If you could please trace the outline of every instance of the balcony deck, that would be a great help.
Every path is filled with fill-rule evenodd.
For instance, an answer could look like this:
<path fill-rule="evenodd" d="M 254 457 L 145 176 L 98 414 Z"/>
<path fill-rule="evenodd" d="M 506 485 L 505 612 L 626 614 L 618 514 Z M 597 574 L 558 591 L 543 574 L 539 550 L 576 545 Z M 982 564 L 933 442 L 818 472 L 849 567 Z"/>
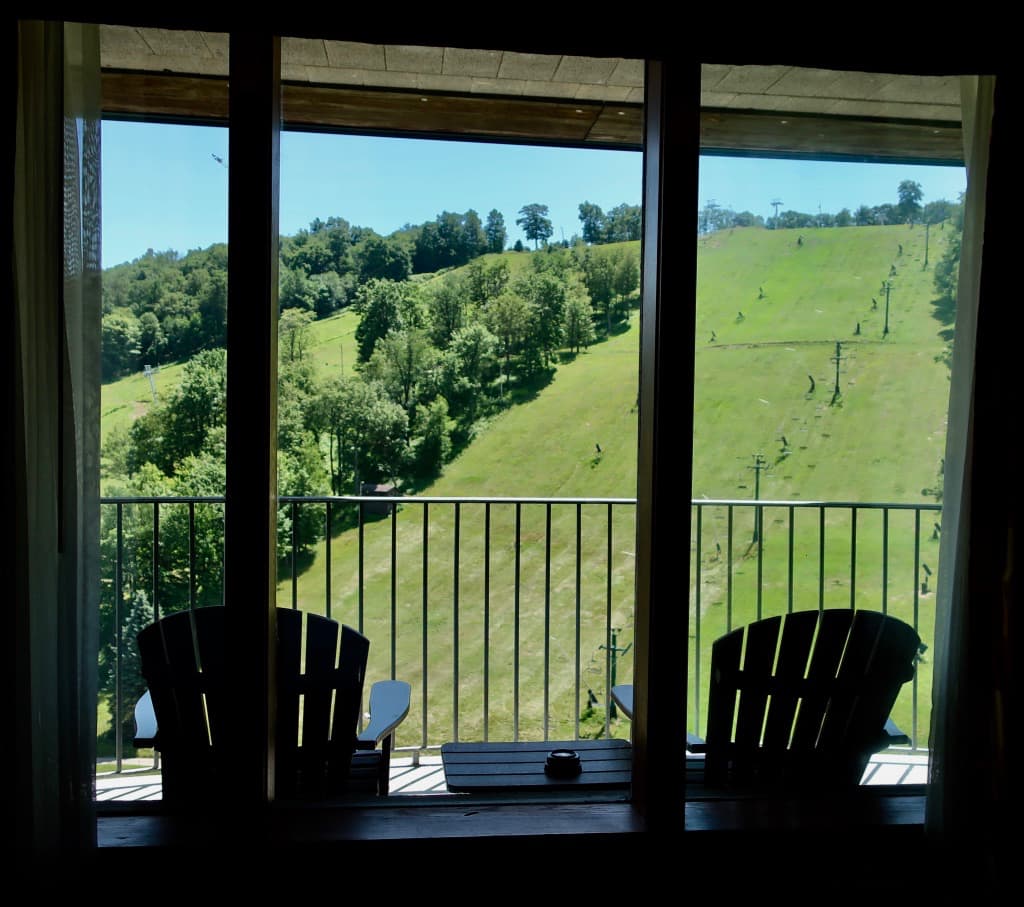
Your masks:
<path fill-rule="evenodd" d="M 391 763 L 391 797 L 447 795 L 443 768 L 440 755 L 420 756 L 416 765 L 411 757 L 394 757 Z M 122 802 L 159 801 L 161 797 L 161 776 L 150 768 L 124 770 L 119 773 L 97 774 L 96 789 L 98 802 Z M 880 754 L 872 758 L 862 783 L 866 785 L 918 785 L 927 782 L 927 754 L 921 752 L 893 753 Z"/>

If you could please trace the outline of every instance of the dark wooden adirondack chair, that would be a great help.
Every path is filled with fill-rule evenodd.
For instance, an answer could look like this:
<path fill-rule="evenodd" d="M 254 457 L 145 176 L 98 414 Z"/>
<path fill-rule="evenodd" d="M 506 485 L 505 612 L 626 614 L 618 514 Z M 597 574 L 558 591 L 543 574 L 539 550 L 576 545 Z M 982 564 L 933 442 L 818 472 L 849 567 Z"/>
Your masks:
<path fill-rule="evenodd" d="M 877 612 L 827 608 L 767 618 L 728 633 L 712 645 L 706 740 L 688 734 L 688 750 L 705 755 L 704 782 L 707 788 L 761 789 L 834 789 L 859 785 L 870 757 L 892 745 L 909 742 L 888 717 L 902 685 L 913 677 L 921 639 L 908 624 Z M 625 684 L 612 690 L 613 698 L 629 718 L 632 714 L 633 686 Z"/>
<path fill-rule="evenodd" d="M 371 687 L 369 724 L 358 734 L 369 641 L 355 630 L 318 615 L 277 608 L 278 649 L 275 766 L 275 795 L 282 799 L 334 796 L 352 792 L 388 794 L 389 764 L 394 731 L 409 711 L 410 687 L 403 681 L 381 681 Z M 231 784 L 232 758 L 220 744 L 225 713 L 232 707 L 226 697 L 224 652 L 227 645 L 225 607 L 209 607 L 170 615 L 144 629 L 138 636 L 143 675 L 149 688 L 136 709 L 136 747 L 152 746 L 161 753 L 163 798 L 167 803 L 210 799 Z"/>

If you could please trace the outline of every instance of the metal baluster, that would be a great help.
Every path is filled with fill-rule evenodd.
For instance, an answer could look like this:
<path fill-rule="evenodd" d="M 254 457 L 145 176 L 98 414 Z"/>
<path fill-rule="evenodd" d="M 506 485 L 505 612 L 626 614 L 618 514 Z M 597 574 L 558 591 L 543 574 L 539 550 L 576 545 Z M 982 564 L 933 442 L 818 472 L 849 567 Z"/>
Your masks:
<path fill-rule="evenodd" d="M 390 638 L 390 679 L 396 679 L 397 663 L 397 634 L 398 630 L 397 615 L 397 531 L 398 507 L 393 502 L 390 506 L 391 526 L 391 558 L 392 562 L 391 577 L 391 615 Z"/>
<path fill-rule="evenodd" d="M 614 642 L 612 636 L 612 592 L 613 534 L 612 505 L 609 503 L 607 511 L 606 556 L 606 629 L 605 653 L 606 729 L 608 728 L 611 716 L 615 714 L 615 707 L 611 698 L 612 676 L 612 662 L 614 647 Z"/>
<path fill-rule="evenodd" d="M 819 507 L 819 598 L 818 605 L 820 611 L 824 608 L 825 563 L 825 508 L 823 505 Z"/>
<path fill-rule="evenodd" d="M 882 613 L 887 615 L 889 550 L 888 543 L 889 515 L 889 508 L 884 508 L 883 514 L 882 579 Z M 919 511 L 918 513 L 918 526 L 919 524 Z"/>
<path fill-rule="evenodd" d="M 701 594 L 703 535 L 702 531 L 703 523 L 703 506 L 698 503 L 696 519 L 696 556 L 695 579 L 695 634 L 693 663 L 694 667 L 694 682 L 696 694 L 695 699 L 694 730 L 695 734 L 700 725 L 700 706 L 701 670 L 700 660 L 701 656 L 701 625 L 702 621 Z"/>
<path fill-rule="evenodd" d="M 422 700 L 422 746 L 426 749 L 428 742 L 428 693 L 429 689 L 428 622 L 429 602 L 428 588 L 429 571 L 428 562 L 429 540 L 429 504 L 424 502 L 422 506 L 422 652 L 422 675 L 423 679 Z"/>
<path fill-rule="evenodd" d="M 485 506 L 484 557 L 484 696 L 483 738 L 486 742 L 489 738 L 489 700 L 490 678 L 490 544 L 491 522 L 491 504 L 488 500 Z"/>
<path fill-rule="evenodd" d="M 152 594 L 153 622 L 159 621 L 160 616 L 159 603 L 159 504 L 155 499 L 153 505 L 153 533 L 152 556 L 152 575 L 151 582 Z"/>
<path fill-rule="evenodd" d="M 549 738 L 550 684 L 550 639 L 551 631 L 550 570 L 551 540 L 551 504 L 547 503 L 545 509 L 545 568 L 544 591 L 544 622 L 543 715 L 543 738 L 546 742 Z"/>
<path fill-rule="evenodd" d="M 459 740 L 459 697 L 460 675 L 459 668 L 460 664 L 459 649 L 459 568 L 461 517 L 460 503 L 456 502 L 454 508 L 453 577 L 453 731 L 455 740 Z"/>
<path fill-rule="evenodd" d="M 857 538 L 857 529 L 858 509 L 854 506 L 851 510 L 851 544 L 850 567 L 850 607 L 853 611 L 856 607 L 856 601 L 855 597 L 856 585 L 856 560 Z"/>
<path fill-rule="evenodd" d="M 575 563 L 575 651 L 574 674 L 574 738 L 579 738 L 580 731 L 581 667 L 581 648 L 582 644 L 581 631 L 581 533 L 582 505 L 577 501 L 576 508 Z"/>
<path fill-rule="evenodd" d="M 297 582 L 297 573 L 298 523 L 298 501 L 292 500 L 290 504 L 291 526 L 291 549 L 290 553 L 291 567 L 292 609 L 297 611 L 298 607 Z"/>
<path fill-rule="evenodd" d="M 325 510 L 325 615 L 329 620 L 332 614 L 331 599 L 331 579 L 332 575 L 331 568 L 332 534 L 333 521 L 332 516 L 332 502 L 327 500 Z"/>
<path fill-rule="evenodd" d="M 513 741 L 519 741 L 519 696 L 520 674 L 519 664 L 520 650 L 520 577 L 521 555 L 521 502 L 516 502 L 515 507 L 515 535 L 514 610 L 513 681 Z"/>
<path fill-rule="evenodd" d="M 116 544 L 117 556 L 115 568 L 115 593 L 113 597 L 114 621 L 115 668 L 114 673 L 114 707 L 113 721 L 115 733 L 115 770 L 121 773 L 123 765 L 123 753 L 122 724 L 120 718 L 122 711 L 122 665 L 123 653 L 122 636 L 123 572 L 123 506 L 118 502 L 116 513 Z"/>
<path fill-rule="evenodd" d="M 195 500 L 190 500 L 188 504 L 189 524 L 189 603 L 190 609 L 194 610 L 197 604 L 196 565 L 195 532 Z"/>
<path fill-rule="evenodd" d="M 788 527 L 788 579 L 787 602 L 787 612 L 791 614 L 793 610 L 794 592 L 794 556 L 795 534 L 795 508 L 791 505 L 788 509 L 789 524 Z"/>

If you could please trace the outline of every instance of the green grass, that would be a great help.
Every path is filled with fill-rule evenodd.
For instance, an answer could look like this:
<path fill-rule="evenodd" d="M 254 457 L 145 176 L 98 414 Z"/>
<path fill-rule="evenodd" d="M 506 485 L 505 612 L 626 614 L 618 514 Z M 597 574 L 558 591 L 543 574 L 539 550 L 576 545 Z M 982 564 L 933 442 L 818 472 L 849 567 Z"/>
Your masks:
<path fill-rule="evenodd" d="M 113 429 L 128 428 L 134 420 L 147 411 L 153 404 L 153 393 L 154 387 L 158 398 L 168 394 L 181 382 L 184 366 L 182 362 L 162 366 L 154 373 L 152 389 L 148 378 L 142 373 L 131 375 L 114 382 L 105 383 L 102 387 L 101 406 L 101 435 L 105 439 Z"/>
<path fill-rule="evenodd" d="M 580 496 L 633 498 L 636 486 L 638 330 L 635 314 L 629 330 L 561 365 L 556 378 L 532 403 L 502 413 L 423 495 L 442 497 Z M 452 616 L 454 582 L 451 569 L 454 507 L 433 507 L 429 515 L 427 606 L 424 620 L 421 509 L 411 504 L 401 507 L 395 528 L 400 557 L 395 596 L 398 647 L 396 674 L 420 686 L 423 645 L 428 645 L 430 701 L 427 732 L 453 726 L 452 667 L 456 642 L 459 648 L 459 724 L 462 737 L 482 736 L 483 658 L 484 506 L 467 504 L 460 508 L 459 630 L 456 636 Z M 491 652 L 490 734 L 496 738 L 513 732 L 512 627 L 515 617 L 512 589 L 514 507 L 493 505 L 490 573 L 493 644 Z M 552 648 L 548 652 L 553 714 L 573 715 L 574 679 L 562 669 L 575 650 L 575 563 L 563 542 L 575 540 L 576 507 L 561 504 L 553 509 L 550 532 L 556 554 L 551 567 Z M 534 506 L 522 514 L 520 682 L 542 691 L 545 655 L 543 630 L 545 514 Z M 588 670 L 604 642 L 606 546 L 602 523 L 588 510 L 583 516 L 581 623 Z M 391 602 L 390 519 L 366 525 L 363 628 L 372 639 L 388 640 Z M 350 531 L 331 540 L 332 616 L 359 623 L 357 535 Z M 633 512 L 630 506 L 619 508 L 614 517 L 613 590 L 611 606 L 617 626 L 632 620 Z M 327 571 L 325 551 L 319 551 L 297 579 L 298 607 L 323 613 Z M 518 717 L 521 736 L 542 732 L 541 694 L 520 696 L 525 712 Z M 387 646 L 375 646 L 371 674 L 386 675 L 389 669 Z M 410 715 L 403 735 L 419 736 L 419 715 Z M 576 730 L 564 718 L 551 733 L 571 736 Z M 278 601 L 291 601 L 291 582 L 284 580 Z"/>
<path fill-rule="evenodd" d="M 932 304 L 932 270 L 923 268 L 924 229 L 903 226 L 789 231 L 739 229 L 714 235 L 698 245 L 699 280 L 694 391 L 694 497 L 749 499 L 754 496 L 754 454 L 765 456 L 759 491 L 761 500 L 930 502 L 944 452 L 949 373 L 935 360 L 943 346 Z M 797 558 L 793 607 L 817 607 L 822 572 L 825 606 L 847 606 L 854 581 L 858 607 L 882 608 L 913 622 L 915 577 L 909 516 L 893 514 L 889 528 L 888 571 L 884 587 L 881 515 L 859 513 L 856 570 L 851 577 L 848 515 L 831 515 L 826 527 L 826 562 L 822 570 L 817 558 L 817 514 L 797 512 L 794 530 Z M 710 655 L 706 644 L 724 630 L 729 602 L 725 558 L 714 559 L 716 541 L 726 546 L 725 512 L 718 512 L 702 528 L 706 564 L 701 564 L 701 673 L 706 679 Z M 781 613 L 788 605 L 787 563 L 770 555 L 788 546 L 788 512 L 768 511 L 762 541 L 762 614 Z M 732 626 L 756 618 L 757 546 L 751 547 L 752 514 L 741 510 L 733 551 Z M 939 546 L 924 522 L 920 559 L 936 570 Z M 930 645 L 933 625 L 931 597 L 918 600 L 920 634 Z M 911 690 L 908 684 L 893 714 L 904 729 L 911 730 Z M 929 251 L 931 265 L 940 258 L 947 234 L 932 230 Z M 926 706 L 930 687 L 930 665 L 924 663 L 917 674 Z M 885 295 L 879 288 L 891 278 L 889 333 L 885 334 Z M 836 341 L 840 342 L 839 396 L 836 400 Z M 927 715 L 921 715 L 917 726 L 921 739 L 927 739 Z M 691 609 L 697 593 L 691 586 Z"/>
<path fill-rule="evenodd" d="M 349 309 L 314 323 L 310 326 L 310 353 L 317 367 L 317 372 L 322 380 L 353 376 L 357 360 L 357 345 L 355 339 L 355 333 L 359 320 L 355 312 Z"/>
<path fill-rule="evenodd" d="M 948 376 L 936 359 L 943 347 L 932 303 L 932 270 L 923 268 L 924 231 L 903 226 L 790 231 L 736 228 L 698 241 L 697 336 L 676 338 L 695 350 L 693 380 L 682 370 L 674 379 L 681 414 L 692 404 L 694 417 L 693 497 L 750 499 L 754 497 L 754 454 L 766 459 L 759 490 L 761 500 L 924 502 L 936 481 L 944 450 Z M 620 629 L 619 647 L 632 643 L 633 515 L 628 507 L 614 517 L 610 598 L 605 587 L 607 543 L 595 515 L 583 511 L 579 673 L 572 659 L 576 648 L 575 507 L 552 507 L 550 536 L 555 554 L 548 581 L 543 566 L 548 533 L 543 513 L 524 510 L 518 612 L 512 592 L 512 507 L 491 506 L 490 645 L 483 647 L 484 507 L 461 507 L 457 627 L 454 619 L 453 508 L 437 506 L 430 513 L 426 556 L 420 510 L 409 503 L 390 519 L 367 523 L 362 605 L 354 532 L 336 534 L 331 543 L 331 614 L 362 626 L 373 641 L 370 679 L 395 673 L 413 683 L 414 707 L 399 743 L 451 738 L 456 718 L 462 739 L 482 736 L 484 660 L 488 658 L 490 737 L 531 736 L 544 732 L 544 687 L 549 682 L 549 737 L 570 736 L 578 681 L 583 707 L 589 685 L 603 697 L 605 623 Z M 528 403 L 503 413 L 421 494 L 425 496 L 552 496 L 629 497 L 635 496 L 639 321 L 634 313 L 628 330 L 561 365 L 553 381 Z M 825 606 L 847 606 L 854 581 L 858 607 L 882 607 L 910 620 L 918 607 L 922 637 L 931 645 L 931 598 L 915 599 L 914 555 L 901 515 L 891 516 L 888 571 L 883 589 L 880 516 L 859 513 L 856 570 L 851 578 L 848 515 L 829 515 L 825 565 L 818 564 L 818 513 L 796 511 L 793 533 L 798 552 L 793 607 L 816 607 L 822 573 Z M 750 511 L 737 511 L 730 575 L 726 513 L 705 513 L 699 578 L 691 544 L 691 634 L 700 602 L 701 653 L 690 639 L 691 687 L 706 686 L 708 643 L 724 629 L 728 612 L 734 626 L 756 617 L 757 546 L 750 546 Z M 764 615 L 786 610 L 790 590 L 786 563 L 772 557 L 788 545 L 788 511 L 767 511 L 760 548 Z M 325 374 L 349 373 L 355 362 L 355 315 L 347 312 L 315 324 L 312 352 Z M 297 604 L 308 611 L 325 611 L 326 551 L 323 545 L 303 563 L 296 580 Z M 104 413 L 123 420 L 125 406 L 143 407 L 148 386 L 136 383 L 104 398 Z M 921 740 L 926 740 L 931 667 L 924 663 L 918 673 Z M 928 520 L 919 557 L 937 570 L 938 542 L 930 537 Z M 939 260 L 947 234 L 933 229 L 928 254 L 932 266 Z M 910 685 L 894 713 L 899 724 L 910 730 Z M 888 335 L 884 334 L 885 294 L 879 289 L 893 266 Z M 691 518 L 685 479 L 679 486 L 679 523 Z M 418 711 L 424 681 L 430 689 L 425 732 Z M 391 576 L 391 531 L 401 552 L 397 574 Z M 291 601 L 292 577 L 284 577 L 278 601 Z M 836 342 L 840 342 L 839 396 L 834 400 Z M 517 679 L 523 712 L 515 717 L 511 708 Z M 628 656 L 620 661 L 618 681 L 630 679 Z M 452 681 L 457 647 L 459 671 L 458 705 Z M 393 653 L 389 642 L 392 611 L 398 628 Z M 520 635 L 518 663 L 511 643 L 517 622 Z M 530 256 L 509 256 L 520 267 Z"/>

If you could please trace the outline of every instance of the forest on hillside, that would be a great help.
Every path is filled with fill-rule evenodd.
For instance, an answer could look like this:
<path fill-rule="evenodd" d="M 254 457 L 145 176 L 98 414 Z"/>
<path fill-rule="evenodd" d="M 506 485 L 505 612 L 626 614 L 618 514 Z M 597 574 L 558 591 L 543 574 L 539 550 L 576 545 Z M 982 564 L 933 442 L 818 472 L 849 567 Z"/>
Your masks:
<path fill-rule="evenodd" d="M 342 217 L 318 218 L 292 236 L 280 237 L 279 302 L 282 311 L 293 309 L 310 313 L 319 320 L 355 303 L 359 287 L 374 279 L 401 282 L 464 266 L 485 255 L 505 252 L 509 236 L 502 213 L 492 209 L 484 220 L 472 209 L 460 214 L 444 211 L 432 221 L 405 227 L 386 237 L 369 228 L 352 225 Z M 227 299 L 227 244 L 218 244 L 181 255 L 172 250 L 147 252 L 134 260 L 106 269 L 103 275 L 102 376 L 105 382 L 150 367 L 186 359 L 203 350 L 224 346 Z M 641 207 L 624 203 L 604 213 L 599 206 L 583 201 L 579 207 L 583 243 L 591 246 L 640 240 Z M 579 240 L 550 243 L 552 228 L 546 205 L 532 203 L 521 208 L 516 222 L 536 248 L 569 248 Z M 518 239 L 511 251 L 527 251 Z"/>
<path fill-rule="evenodd" d="M 448 270 L 428 282 L 376 276 L 358 284 L 350 305 L 359 318 L 355 336 L 359 358 L 352 377 L 321 377 L 309 344 L 315 310 L 294 306 L 283 309 L 279 323 L 278 438 L 278 489 L 281 497 L 361 494 L 365 483 L 394 483 L 403 494 L 423 486 L 498 413 L 530 398 L 552 379 L 559 364 L 624 328 L 639 287 L 639 243 L 588 245 L 580 242 L 571 248 L 549 245 L 520 259 L 521 267 L 509 267 L 510 252 Z M 132 498 L 221 498 L 225 492 L 226 351 L 213 344 L 185 361 L 181 382 L 125 427 L 108 431 L 102 446 L 104 495 Z M 202 505 L 162 508 L 160 519 L 160 602 L 165 611 L 222 601 L 223 507 Z M 277 521 L 278 554 L 284 565 L 292 555 L 307 556 L 326 534 L 323 508 L 280 506 Z M 128 639 L 151 619 L 152 560 L 143 554 L 132 558 L 123 581 L 134 590 L 121 608 Z M 126 507 L 123 530 L 105 510 L 100 542 L 109 563 L 122 536 L 130 550 L 144 552 L 152 530 L 150 507 Z M 112 690 L 117 657 L 105 651 L 100 661 L 101 688 Z M 107 633 L 116 609 L 105 584 L 100 618 Z M 355 514 L 337 514 L 330 532 L 340 531 Z M 206 250 L 194 259 L 208 260 L 219 251 Z"/>
<path fill-rule="evenodd" d="M 522 267 L 511 268 L 507 254 L 474 259 L 462 268 L 447 269 L 428 281 L 377 275 L 358 282 L 348 306 L 357 315 L 355 375 L 344 378 L 320 378 L 309 347 L 315 308 L 283 304 L 279 325 L 279 488 L 282 495 L 358 494 L 364 483 L 391 483 L 409 489 L 430 481 L 485 421 L 550 381 L 559 362 L 617 331 L 627 317 L 639 287 L 638 243 L 588 245 L 580 241 L 570 249 L 551 244 L 520 259 Z M 127 426 L 108 433 L 104 443 L 106 488 L 131 495 L 217 495 L 223 491 L 226 355 L 223 346 L 212 343 L 186 360 L 181 384 Z M 161 262 L 187 280 L 215 295 L 223 279 L 191 265 L 217 259 L 216 249 L 190 255 L 180 262 Z M 312 525 L 298 533 L 300 545 L 313 544 L 320 530 Z M 195 306 L 200 329 L 209 308 Z"/>

